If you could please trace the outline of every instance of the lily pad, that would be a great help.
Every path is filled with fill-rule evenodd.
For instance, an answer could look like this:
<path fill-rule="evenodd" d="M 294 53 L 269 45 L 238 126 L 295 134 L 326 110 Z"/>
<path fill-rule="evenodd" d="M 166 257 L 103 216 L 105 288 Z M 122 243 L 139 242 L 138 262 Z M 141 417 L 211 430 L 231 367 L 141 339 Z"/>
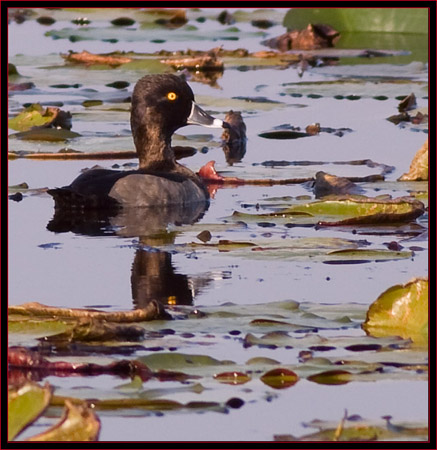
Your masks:
<path fill-rule="evenodd" d="M 353 32 L 363 31 L 370 32 L 411 33 L 423 34 L 428 32 L 428 12 L 426 8 L 293 8 L 285 15 L 283 23 L 287 29 L 298 29 L 306 27 L 310 23 L 325 23 L 330 25 L 340 32 L 348 31 Z"/>
<path fill-rule="evenodd" d="M 321 441 L 329 442 L 334 441 L 360 442 L 366 441 L 399 441 L 426 440 L 428 437 L 429 429 L 426 423 L 410 422 L 404 422 L 395 424 L 391 422 L 391 416 L 385 416 L 378 420 L 367 420 L 356 414 L 349 414 L 346 410 L 344 416 L 340 421 L 315 419 L 310 422 L 302 424 L 307 428 L 315 428 L 319 431 L 297 437 L 290 435 L 275 435 L 274 441 L 312 441 L 316 442 Z"/>
<path fill-rule="evenodd" d="M 52 388 L 48 385 L 42 387 L 34 383 L 28 383 L 14 391 L 8 391 L 8 439 L 13 440 L 22 430 L 33 422 L 39 417 L 49 404 L 52 393 Z"/>
<path fill-rule="evenodd" d="M 27 131 L 34 127 L 48 126 L 59 127 L 69 130 L 71 127 L 71 115 L 69 112 L 65 112 L 53 107 L 48 107 L 45 109 L 39 104 L 32 104 L 26 108 L 14 118 L 8 120 L 8 127 L 17 131 Z"/>
<path fill-rule="evenodd" d="M 370 335 L 380 337 L 398 335 L 404 338 L 411 338 L 417 345 L 428 345 L 428 279 L 418 278 L 403 285 L 396 285 L 390 288 L 379 296 L 378 298 L 369 308 L 366 319 L 362 327 Z"/>
<path fill-rule="evenodd" d="M 309 380 L 319 384 L 334 385 L 339 385 L 348 383 L 351 379 L 352 376 L 350 372 L 343 370 L 331 370 L 312 375 L 308 377 L 308 381 Z"/>
<path fill-rule="evenodd" d="M 429 175 L 429 171 L 428 164 L 429 166 L 428 145 L 428 140 L 423 145 L 417 152 L 414 157 L 411 163 L 408 173 L 403 174 L 399 179 L 399 181 L 424 181 L 428 180 Z"/>
<path fill-rule="evenodd" d="M 39 141 L 46 141 L 55 142 L 64 141 L 82 136 L 78 133 L 69 130 L 54 128 L 36 128 L 30 130 L 17 133 L 9 136 L 9 138 L 14 138 L 22 140 Z"/>
<path fill-rule="evenodd" d="M 84 318 L 114 322 L 136 322 L 156 319 L 169 316 L 164 310 L 162 305 L 155 301 L 150 301 L 146 308 L 134 310 L 135 311 L 106 312 L 90 309 L 68 308 L 58 308 L 45 305 L 35 302 L 31 302 L 16 306 L 10 306 L 8 309 L 8 315 L 17 315 L 37 317 L 80 319 Z"/>
<path fill-rule="evenodd" d="M 75 405 L 67 400 L 65 402 L 65 411 L 61 421 L 48 430 L 41 433 L 28 439 L 30 441 L 97 441 L 100 429 L 100 421 L 94 412 L 92 408 L 85 404 L 79 405 Z"/>
<path fill-rule="evenodd" d="M 296 384 L 299 379 L 298 375 L 294 372 L 290 370 L 281 368 L 277 368 L 269 371 L 262 375 L 260 379 L 265 384 L 275 389 L 281 389 L 288 388 Z"/>

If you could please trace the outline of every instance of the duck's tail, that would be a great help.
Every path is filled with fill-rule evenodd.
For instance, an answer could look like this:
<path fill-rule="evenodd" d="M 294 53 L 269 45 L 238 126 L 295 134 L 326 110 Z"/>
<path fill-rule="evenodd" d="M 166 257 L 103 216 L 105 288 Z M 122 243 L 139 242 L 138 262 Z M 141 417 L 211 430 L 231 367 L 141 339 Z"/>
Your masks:
<path fill-rule="evenodd" d="M 84 195 L 68 187 L 62 187 L 60 188 L 49 189 L 47 192 L 54 198 L 56 210 L 66 210 L 66 211 L 90 209 L 108 209 L 117 208 L 120 204 L 115 200 L 108 196 L 102 198 L 96 195 Z"/>

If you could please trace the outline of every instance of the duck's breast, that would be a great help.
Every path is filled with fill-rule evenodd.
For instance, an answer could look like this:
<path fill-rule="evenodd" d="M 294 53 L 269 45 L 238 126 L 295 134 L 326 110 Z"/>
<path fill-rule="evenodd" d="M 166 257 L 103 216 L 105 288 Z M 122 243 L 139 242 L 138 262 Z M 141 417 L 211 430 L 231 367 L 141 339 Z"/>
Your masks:
<path fill-rule="evenodd" d="M 131 174 L 120 179 L 114 184 L 109 193 L 109 196 L 117 200 L 121 205 L 131 207 L 143 207 L 161 205 L 186 204 L 201 202 L 206 202 L 208 199 L 204 190 L 193 181 L 187 178 L 173 179 L 165 177 L 148 174 Z"/>

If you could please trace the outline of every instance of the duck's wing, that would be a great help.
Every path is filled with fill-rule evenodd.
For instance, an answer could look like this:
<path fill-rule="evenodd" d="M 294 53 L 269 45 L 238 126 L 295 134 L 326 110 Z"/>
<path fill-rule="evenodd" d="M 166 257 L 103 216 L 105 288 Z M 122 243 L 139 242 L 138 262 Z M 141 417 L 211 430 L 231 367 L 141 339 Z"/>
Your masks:
<path fill-rule="evenodd" d="M 143 207 L 177 205 L 185 206 L 195 203 L 207 203 L 209 198 L 205 191 L 204 187 L 198 184 L 192 179 L 176 174 L 169 173 L 161 174 L 154 173 L 152 174 L 138 172 L 130 174 L 116 181 L 110 191 L 109 196 L 117 201 L 124 206 L 131 207 Z"/>

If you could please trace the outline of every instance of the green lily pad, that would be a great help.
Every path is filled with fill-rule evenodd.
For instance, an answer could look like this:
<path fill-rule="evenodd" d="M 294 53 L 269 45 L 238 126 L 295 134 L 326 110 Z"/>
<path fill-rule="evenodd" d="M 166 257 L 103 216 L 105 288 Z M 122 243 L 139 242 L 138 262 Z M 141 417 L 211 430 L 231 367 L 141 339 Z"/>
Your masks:
<path fill-rule="evenodd" d="M 32 104 L 16 116 L 8 120 L 8 127 L 14 130 L 19 131 L 26 131 L 36 126 L 41 126 L 46 125 L 52 122 L 55 115 L 49 108 L 45 109 L 39 104 Z"/>
<path fill-rule="evenodd" d="M 411 338 L 413 342 L 419 345 L 428 345 L 428 279 L 417 278 L 403 285 L 395 285 L 384 292 L 378 298 L 369 308 L 366 319 L 362 326 L 366 333 L 370 335 L 380 337 L 397 335 L 406 338 Z"/>
<path fill-rule="evenodd" d="M 100 428 L 100 422 L 98 418 L 91 407 L 85 404 L 75 405 L 66 399 L 64 414 L 60 422 L 56 424 L 50 429 L 30 438 L 29 441 L 94 441 L 98 439 Z"/>
<path fill-rule="evenodd" d="M 22 430 L 33 422 L 39 417 L 49 404 L 52 393 L 51 387 L 47 385 L 43 387 L 40 386 L 35 383 L 27 383 L 17 390 L 8 392 L 8 436 L 9 440 L 13 440 Z"/>
<path fill-rule="evenodd" d="M 405 33 L 409 33 L 424 34 L 428 32 L 428 12 L 426 8 L 313 8 L 293 8 L 288 12 L 284 18 L 283 25 L 289 29 L 303 29 L 310 23 L 321 23 L 328 24 L 340 32 L 348 31 L 353 32 L 361 31 L 374 32 Z"/>
<path fill-rule="evenodd" d="M 350 372 L 343 370 L 331 370 L 312 375 L 308 377 L 308 380 L 312 381 L 319 384 L 334 385 L 339 385 L 348 383 L 351 379 L 352 375 Z"/>
<path fill-rule="evenodd" d="M 426 423 L 410 422 L 392 423 L 391 416 L 385 416 L 377 420 L 367 420 L 356 414 L 349 414 L 346 410 L 344 416 L 341 420 L 325 420 L 315 419 L 303 425 L 307 428 L 315 428 L 319 431 L 297 437 L 290 435 L 275 435 L 274 441 L 329 441 L 345 441 L 349 442 L 368 441 L 399 441 L 426 440 L 428 437 L 429 429 Z"/>
<path fill-rule="evenodd" d="M 407 222 L 415 219 L 424 213 L 424 206 L 421 202 L 414 199 L 404 198 L 385 200 L 360 196 L 349 196 L 341 198 L 329 199 L 299 205 L 295 205 L 272 214 L 280 217 L 289 216 L 293 216 L 293 214 L 307 214 L 315 219 L 315 222 L 321 225 L 338 225 L 367 224 L 371 223 L 375 224 Z"/>
<path fill-rule="evenodd" d="M 54 142 L 64 141 L 75 138 L 81 136 L 79 133 L 73 132 L 69 130 L 54 128 L 36 128 L 30 130 L 17 133 L 9 136 L 9 138 L 13 138 L 25 140 L 47 141 Z"/>
<path fill-rule="evenodd" d="M 153 370 L 164 369 L 172 369 L 170 370 L 185 368 L 183 369 L 192 368 L 197 368 L 205 366 L 218 366 L 222 365 L 222 362 L 214 358 L 204 355 L 195 355 L 172 352 L 173 353 L 159 353 L 151 354 L 147 356 L 139 358 L 139 360 Z"/>

